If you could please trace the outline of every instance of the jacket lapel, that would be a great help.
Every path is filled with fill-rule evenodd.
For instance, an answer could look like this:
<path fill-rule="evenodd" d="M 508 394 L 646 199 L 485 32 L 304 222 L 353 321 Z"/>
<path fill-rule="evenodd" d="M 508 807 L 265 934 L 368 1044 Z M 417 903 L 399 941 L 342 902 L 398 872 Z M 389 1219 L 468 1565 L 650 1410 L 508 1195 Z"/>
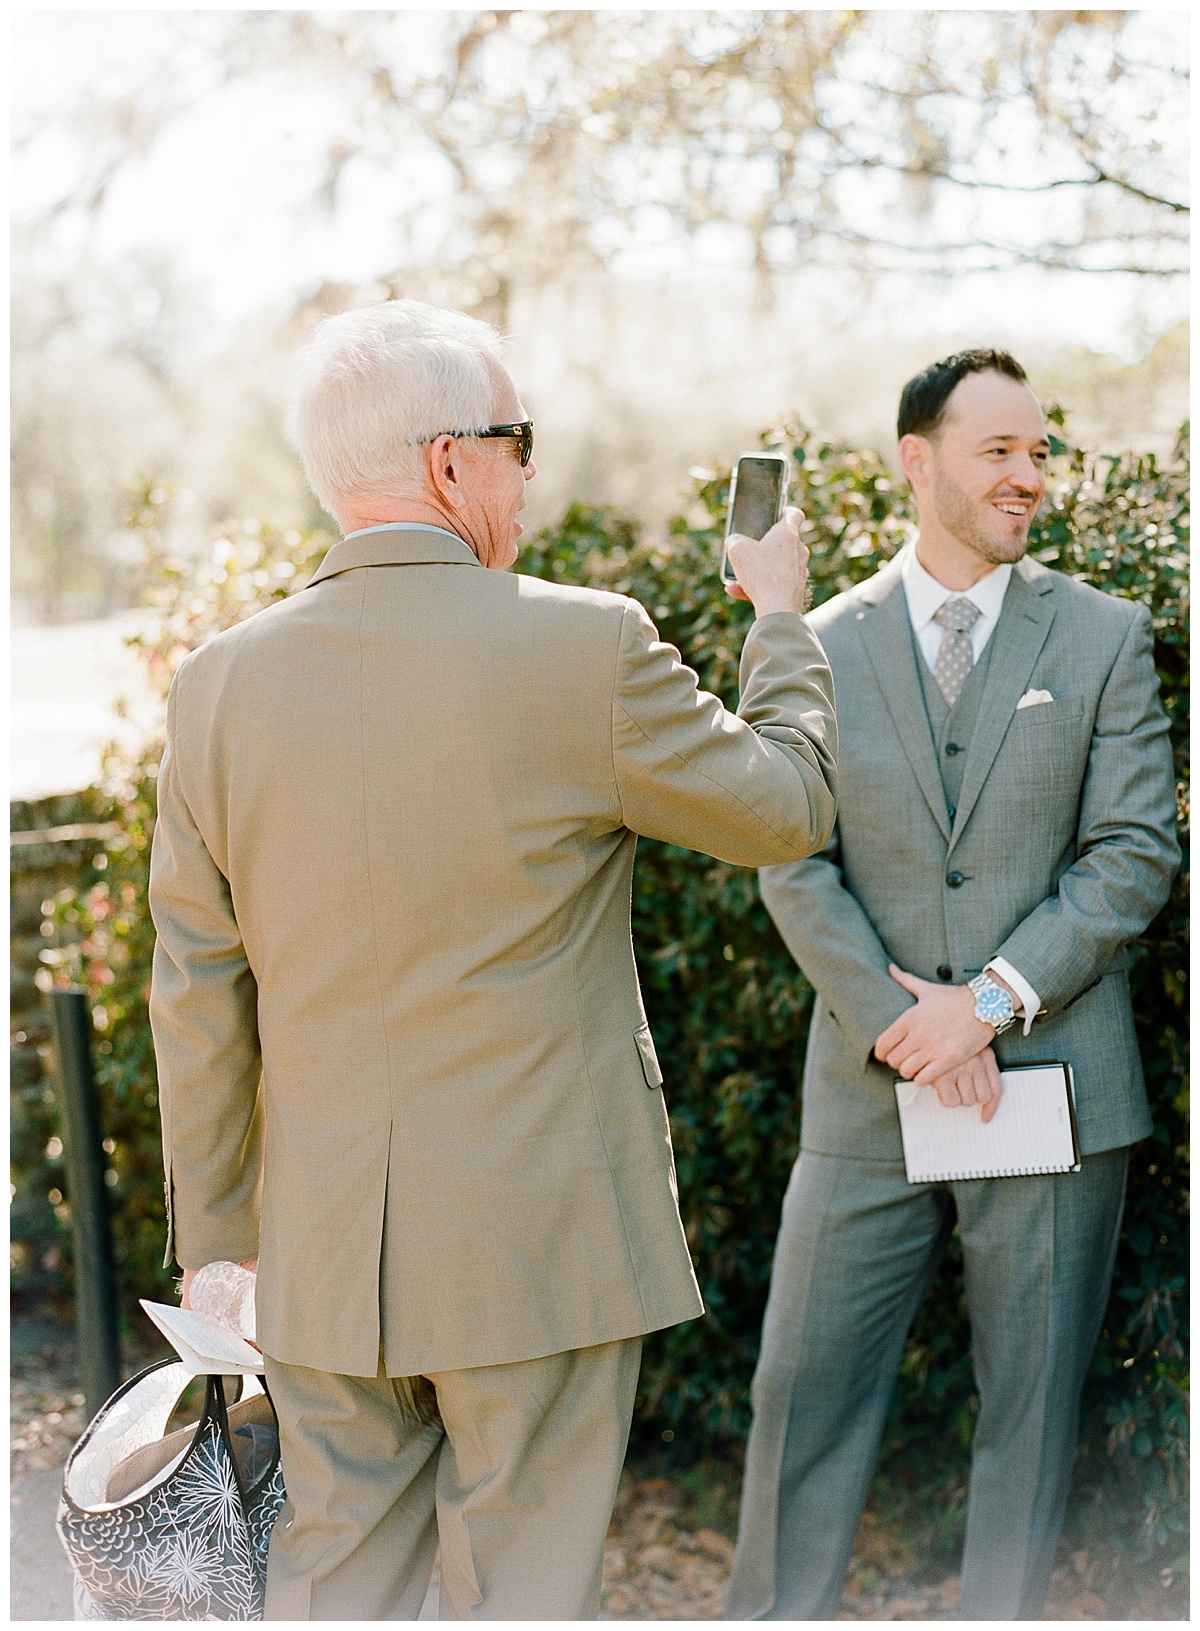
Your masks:
<path fill-rule="evenodd" d="M 952 846 L 965 829 L 1047 637 L 1055 615 L 1052 596 L 1053 576 L 1042 567 L 1023 559 L 1013 571 L 993 640 L 993 648 L 976 724 L 966 758 Z"/>
<path fill-rule="evenodd" d="M 898 557 L 883 568 L 862 593 L 863 606 L 857 624 L 882 694 L 923 795 L 944 838 L 949 842 L 952 831 L 917 667 L 917 657 Z"/>

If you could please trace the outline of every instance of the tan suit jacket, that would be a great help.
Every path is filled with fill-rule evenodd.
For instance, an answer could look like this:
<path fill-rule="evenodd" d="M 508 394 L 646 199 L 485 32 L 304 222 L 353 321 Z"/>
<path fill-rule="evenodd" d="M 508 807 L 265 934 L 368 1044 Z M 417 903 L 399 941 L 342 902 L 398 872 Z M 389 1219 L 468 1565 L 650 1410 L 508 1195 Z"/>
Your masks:
<path fill-rule="evenodd" d="M 834 826 L 836 741 L 831 676 L 805 619 L 780 613 L 755 622 L 744 645 L 737 717 L 704 691 L 633 600 L 483 569 L 464 542 L 432 528 L 361 532 L 334 546 L 308 589 L 215 638 L 183 662 L 172 688 L 151 873 L 151 903 L 158 934 L 150 1009 L 159 1067 L 171 1252 L 186 1267 L 259 1253 L 258 1330 L 263 1350 L 284 1363 L 361 1376 L 400 1375 L 500 1364 L 626 1338 L 697 1316 L 703 1309 L 680 1221 L 662 1079 L 638 989 L 630 932 L 631 876 L 638 833 L 748 866 L 798 859 L 822 848 Z"/>

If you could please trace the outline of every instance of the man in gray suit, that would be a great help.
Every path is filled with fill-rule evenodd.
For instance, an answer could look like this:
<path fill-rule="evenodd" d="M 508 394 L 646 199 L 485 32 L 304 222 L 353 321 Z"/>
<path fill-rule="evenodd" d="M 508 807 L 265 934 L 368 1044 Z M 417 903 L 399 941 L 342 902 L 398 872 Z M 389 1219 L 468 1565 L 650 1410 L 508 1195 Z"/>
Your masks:
<path fill-rule="evenodd" d="M 787 1189 L 753 1394 L 754 1412 L 728 1618 L 834 1619 L 907 1332 L 957 1220 L 980 1406 L 973 1448 L 960 1612 L 965 1619 L 1037 1618 L 1046 1593 L 1069 1486 L 1082 1387 L 1105 1308 L 1120 1225 L 1128 1151 L 1151 1127 L 1133 1025 L 1124 949 L 1164 904 L 1178 860 L 1168 727 L 1158 698 L 1149 612 L 1026 560 L 1028 528 L 1044 495 L 1048 442 L 1042 413 L 1018 363 L 1004 352 L 970 351 L 933 365 L 904 388 L 899 417 L 900 461 L 916 495 L 920 536 L 871 580 L 836 597 L 812 614 L 834 675 L 841 745 L 839 821 L 821 855 L 761 871 L 763 900 L 816 994 L 804 1078 L 801 1152 Z M 898 1075 L 935 1088 L 942 1102 L 991 1118 L 1000 1099 L 999 1067 L 1053 1058 L 1073 1068 L 1082 1170 L 1057 1175 L 908 1184 L 893 1084 Z"/>

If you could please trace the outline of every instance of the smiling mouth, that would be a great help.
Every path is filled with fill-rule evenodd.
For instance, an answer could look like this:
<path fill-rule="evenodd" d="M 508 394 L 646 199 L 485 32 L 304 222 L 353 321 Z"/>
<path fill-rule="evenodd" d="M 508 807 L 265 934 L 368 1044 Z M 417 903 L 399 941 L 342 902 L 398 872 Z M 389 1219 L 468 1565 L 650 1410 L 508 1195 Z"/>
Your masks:
<path fill-rule="evenodd" d="M 1031 506 L 1028 502 L 1016 500 L 1003 500 L 1001 501 L 993 501 L 995 507 L 1005 514 L 1023 518 L 1029 514 Z"/>

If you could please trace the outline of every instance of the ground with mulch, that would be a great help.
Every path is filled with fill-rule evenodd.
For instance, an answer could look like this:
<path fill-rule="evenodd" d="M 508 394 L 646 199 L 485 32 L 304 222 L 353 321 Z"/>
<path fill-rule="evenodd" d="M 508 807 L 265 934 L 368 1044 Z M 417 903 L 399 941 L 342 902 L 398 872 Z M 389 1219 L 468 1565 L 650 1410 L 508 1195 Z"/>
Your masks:
<path fill-rule="evenodd" d="M 623 1477 L 606 1553 L 601 1618 L 608 1620 L 702 1620 L 719 1618 L 733 1552 L 733 1523 L 706 1524 L 696 1507 L 713 1507 L 713 1483 L 723 1477 L 729 1480 L 726 1510 L 736 1502 L 736 1479 L 732 1471 L 705 1468 L 706 1488 L 701 1501 L 678 1482 L 666 1478 L 641 1476 L 628 1467 Z M 957 1619 L 958 1575 L 921 1571 L 914 1552 L 894 1526 L 884 1525 L 868 1510 L 859 1531 L 838 1619 L 850 1621 L 948 1621 Z M 1108 1558 L 1062 1549 L 1043 1619 L 1081 1621 L 1169 1621 L 1189 1618 L 1186 1582 L 1170 1579 L 1134 1598 L 1132 1592 L 1101 1594 L 1111 1574 Z"/>
<path fill-rule="evenodd" d="M 718 1620 L 732 1559 L 737 1497 L 737 1471 L 717 1463 L 671 1477 L 656 1476 L 631 1464 L 623 1475 L 606 1549 L 601 1620 Z M 11 1470 L 14 1478 L 59 1467 L 87 1423 L 70 1326 L 42 1317 L 13 1321 Z M 884 1525 L 868 1510 L 858 1535 L 839 1620 L 949 1621 L 957 1616 L 958 1578 L 921 1572 L 914 1551 L 894 1526 Z M 1044 1619 L 1095 1621 L 1129 1620 L 1146 1621 L 1183 1620 L 1189 1617 L 1186 1583 L 1169 1577 L 1156 1586 L 1113 1593 L 1108 1559 L 1063 1547 Z M 166 1352 L 148 1335 L 143 1349 L 127 1355 L 129 1371 Z"/>

